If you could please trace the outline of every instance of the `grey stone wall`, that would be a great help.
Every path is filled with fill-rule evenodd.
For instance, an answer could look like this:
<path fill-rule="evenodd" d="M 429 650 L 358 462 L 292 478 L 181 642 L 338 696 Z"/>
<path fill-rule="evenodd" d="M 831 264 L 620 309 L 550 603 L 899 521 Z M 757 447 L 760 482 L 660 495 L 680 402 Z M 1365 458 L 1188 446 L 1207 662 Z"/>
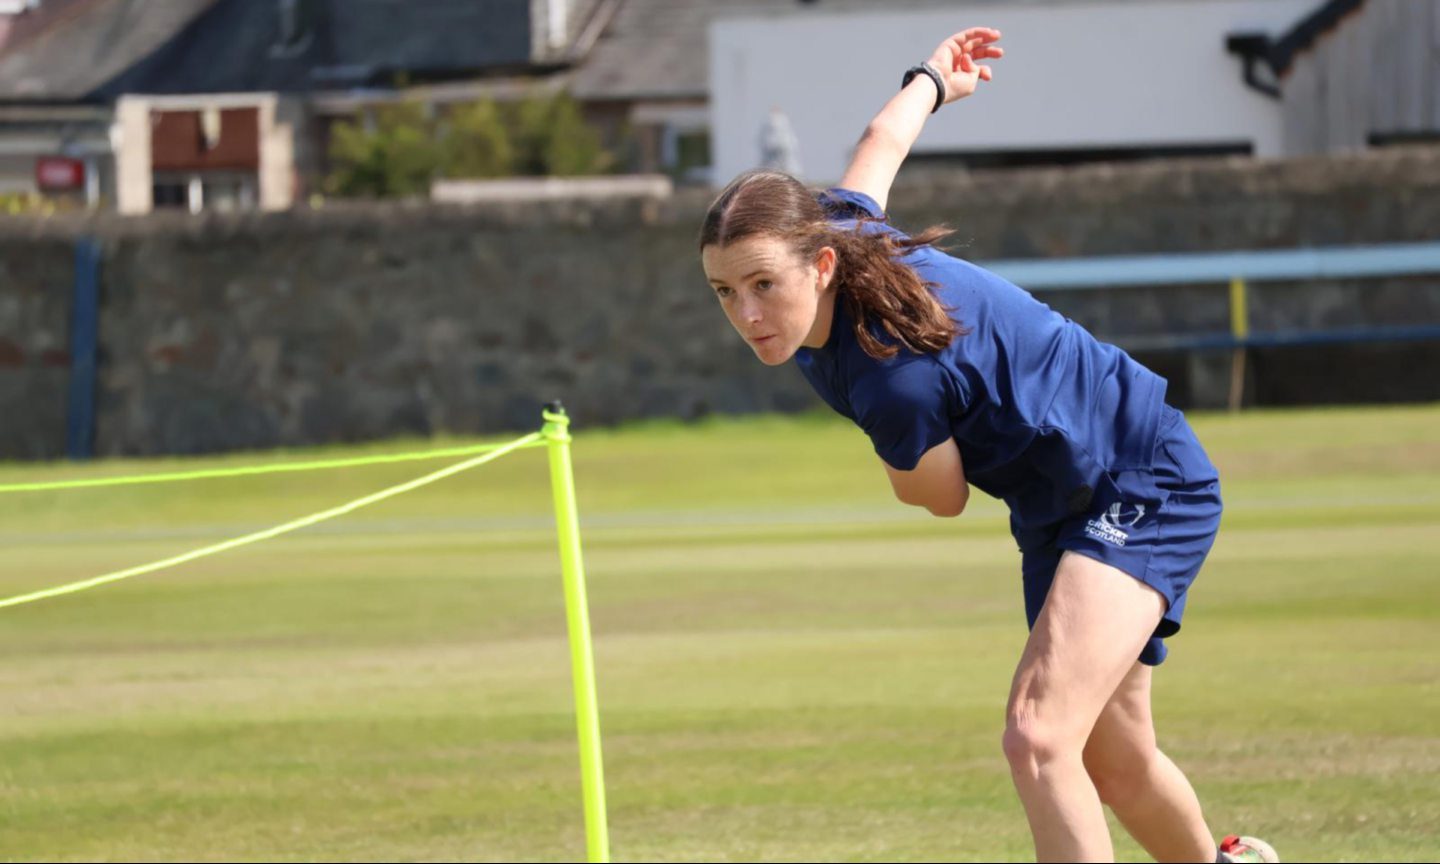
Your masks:
<path fill-rule="evenodd" d="M 140 219 L 69 217 L 40 221 L 0 220 L 0 459 L 63 456 L 68 320 L 75 238 L 94 235 L 104 244 L 97 454 L 186 453 L 442 432 L 472 433 L 535 428 L 541 402 L 561 397 L 582 425 L 649 416 L 801 409 L 816 402 L 794 368 L 764 368 L 730 329 L 703 280 L 693 240 L 710 194 L 687 191 L 670 199 L 442 207 L 416 203 L 352 204 L 274 214 L 156 214 Z M 1218 161 L 967 174 L 905 174 L 891 197 L 892 218 L 907 229 L 943 221 L 958 228 L 953 252 L 972 259 L 1220 250 L 1431 240 L 1440 237 L 1440 151 L 1439 147 L 1280 162 Z M 1226 321 L 1225 291 L 1196 287 L 1045 295 L 1048 302 L 1104 335 L 1199 327 Z M 1288 298 L 1272 312 L 1258 300 L 1258 316 L 1314 315 L 1329 302 L 1342 318 L 1346 304 L 1278 288 Z M 1434 279 L 1380 304 L 1403 318 L 1436 309 Z"/>
<path fill-rule="evenodd" d="M 0 458 L 31 458 L 64 454 L 70 360 L 68 344 L 74 263 L 73 242 L 63 237 L 33 237 L 23 236 L 0 236 Z"/>
<path fill-rule="evenodd" d="M 958 229 L 957 240 L 968 241 L 972 258 L 1020 258 L 1284 248 L 1390 242 L 1423 242 L 1440 238 L 1440 147 L 1382 149 L 1359 155 L 1270 160 L 1228 159 L 1101 165 L 1067 168 L 977 172 L 969 176 L 906 172 L 891 201 L 892 215 L 908 226 L 945 220 Z"/>

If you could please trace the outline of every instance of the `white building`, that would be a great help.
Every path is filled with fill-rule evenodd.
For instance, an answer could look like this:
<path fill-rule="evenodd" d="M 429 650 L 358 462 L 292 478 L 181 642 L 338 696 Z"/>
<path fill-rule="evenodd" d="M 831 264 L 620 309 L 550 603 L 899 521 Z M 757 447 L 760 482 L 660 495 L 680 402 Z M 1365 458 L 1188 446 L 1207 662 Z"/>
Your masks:
<path fill-rule="evenodd" d="M 982 25 L 1000 28 L 1007 57 L 994 63 L 995 79 L 967 101 L 946 108 L 929 121 L 914 150 L 916 161 L 939 160 L 978 167 L 1167 155 L 1248 154 L 1265 157 L 1354 149 L 1403 141 L 1440 139 L 1440 0 L 1052 0 L 1020 3 L 969 2 L 938 8 L 862 12 L 826 9 L 826 3 L 798 5 L 784 15 L 742 16 L 713 21 L 709 33 L 711 144 L 716 185 L 760 163 L 756 135 L 776 108 L 792 123 L 809 183 L 837 181 L 866 122 L 896 92 L 903 70 L 926 59 L 940 40 L 965 26 Z"/>

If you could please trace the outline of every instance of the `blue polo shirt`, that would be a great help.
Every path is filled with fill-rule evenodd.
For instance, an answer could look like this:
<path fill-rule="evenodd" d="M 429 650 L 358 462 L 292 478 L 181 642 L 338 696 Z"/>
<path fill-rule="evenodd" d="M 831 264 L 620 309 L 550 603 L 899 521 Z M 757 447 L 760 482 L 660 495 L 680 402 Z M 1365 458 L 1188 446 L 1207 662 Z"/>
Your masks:
<path fill-rule="evenodd" d="M 916 271 L 966 331 L 936 354 L 913 353 L 902 346 L 897 357 L 880 361 L 866 355 L 856 339 L 844 302 L 837 302 L 830 335 L 823 348 L 800 348 L 795 360 L 805 377 L 830 406 L 863 428 L 881 459 L 898 470 L 912 470 L 925 452 L 952 436 L 957 441 L 968 483 L 1008 503 L 1017 537 L 1026 529 L 1051 525 L 1088 511 L 1099 483 L 1151 468 L 1166 388 L 1165 380 L 998 275 L 927 246 L 906 254 L 901 260 Z M 853 227 L 860 218 L 882 220 L 863 223 L 862 230 L 900 233 L 883 222 L 885 215 L 869 195 L 833 188 L 818 199 L 839 227 Z"/>

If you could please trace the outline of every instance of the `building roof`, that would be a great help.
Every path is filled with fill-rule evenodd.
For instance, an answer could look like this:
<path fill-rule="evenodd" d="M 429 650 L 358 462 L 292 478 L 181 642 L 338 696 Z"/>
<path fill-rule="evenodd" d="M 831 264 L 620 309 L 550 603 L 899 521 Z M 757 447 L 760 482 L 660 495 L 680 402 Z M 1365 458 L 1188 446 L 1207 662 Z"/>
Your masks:
<path fill-rule="evenodd" d="M 8 18 L 8 27 L 0 33 L 0 101 L 83 101 L 92 91 L 154 51 L 217 1 L 213 0 L 168 0 L 158 3 L 135 0 L 46 0 L 39 8 Z"/>
<path fill-rule="evenodd" d="M 529 65 L 531 53 L 529 0 L 311 0 L 299 37 L 289 44 L 282 43 L 276 5 L 252 0 L 218 0 L 210 10 L 170 42 L 94 92 L 103 99 L 126 93 L 183 93 L 264 91 L 293 92 L 391 83 L 397 75 L 426 79 L 472 75 L 485 70 Z"/>
<path fill-rule="evenodd" d="M 0 37 L 0 101 L 107 101 L 125 93 L 176 93 L 331 90 L 394 82 L 397 78 L 440 80 L 532 67 L 531 0 L 295 0 L 299 36 L 287 42 L 281 36 L 281 5 L 277 0 L 44 0 L 40 8 L 12 18 Z M 598 0 L 571 0 L 567 26 L 572 42 L 588 22 Z"/>

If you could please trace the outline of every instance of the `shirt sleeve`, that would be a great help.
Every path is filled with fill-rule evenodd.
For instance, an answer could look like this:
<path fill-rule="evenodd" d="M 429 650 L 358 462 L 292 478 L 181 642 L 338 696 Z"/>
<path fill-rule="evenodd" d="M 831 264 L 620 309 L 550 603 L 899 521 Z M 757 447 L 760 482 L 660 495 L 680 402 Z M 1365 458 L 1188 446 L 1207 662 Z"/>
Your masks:
<path fill-rule="evenodd" d="M 864 193 L 839 187 L 833 187 L 817 195 L 817 199 L 830 218 L 840 220 L 866 218 L 884 221 L 887 217 L 884 211 L 872 197 Z"/>
<path fill-rule="evenodd" d="M 955 386 L 949 375 L 932 356 L 902 353 L 898 356 L 878 364 L 861 377 L 851 389 L 851 403 L 856 421 L 870 439 L 877 455 L 896 470 L 913 470 L 927 451 L 953 436 L 951 420 L 959 401 Z"/>

